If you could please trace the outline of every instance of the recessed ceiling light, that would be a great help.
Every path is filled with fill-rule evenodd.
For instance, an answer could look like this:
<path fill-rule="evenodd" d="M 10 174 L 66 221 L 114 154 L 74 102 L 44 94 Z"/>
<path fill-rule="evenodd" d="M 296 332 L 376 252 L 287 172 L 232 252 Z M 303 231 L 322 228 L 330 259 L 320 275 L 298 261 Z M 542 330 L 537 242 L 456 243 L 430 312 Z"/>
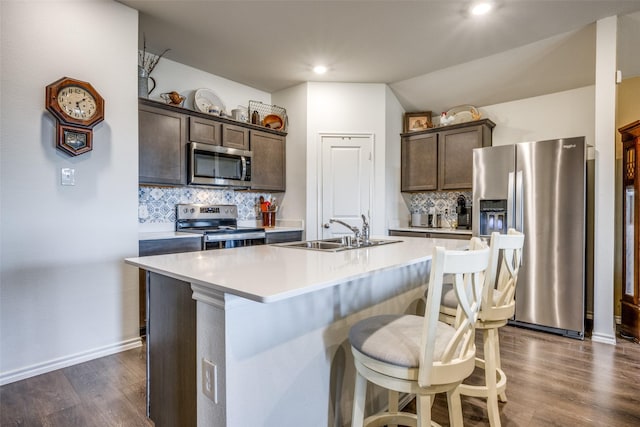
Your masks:
<path fill-rule="evenodd" d="M 478 16 L 480 15 L 484 15 L 488 13 L 492 10 L 493 6 L 490 2 L 481 2 L 473 5 L 470 10 L 471 14 L 474 15 Z"/>
<path fill-rule="evenodd" d="M 313 70 L 316 74 L 323 74 L 327 72 L 327 67 L 323 65 L 318 65 L 314 67 Z"/>

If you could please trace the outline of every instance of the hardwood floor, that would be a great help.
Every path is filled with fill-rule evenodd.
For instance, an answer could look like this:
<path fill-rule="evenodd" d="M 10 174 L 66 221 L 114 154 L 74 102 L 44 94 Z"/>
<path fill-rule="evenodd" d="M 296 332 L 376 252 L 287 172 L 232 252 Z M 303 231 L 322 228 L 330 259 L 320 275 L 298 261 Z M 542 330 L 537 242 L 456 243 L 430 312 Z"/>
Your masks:
<path fill-rule="evenodd" d="M 594 342 L 588 338 L 582 341 L 510 326 L 500 328 L 500 336 L 502 367 L 508 377 L 507 388 L 508 403 L 499 403 L 502 427 L 521 426 L 533 427 L 566 426 L 580 426 L 619 427 L 640 425 L 640 345 L 620 338 L 616 346 Z M 466 427 L 487 426 L 488 421 L 485 402 L 477 398 L 462 396 L 464 423 Z M 438 396 L 433 409 L 435 420 L 445 426 L 449 425 L 445 396 Z M 478 355 L 482 355 L 481 341 L 477 340 Z M 472 381 L 480 377 L 477 369 L 472 376 Z"/>
<path fill-rule="evenodd" d="M 504 427 L 520 426 L 524 427 L 575 426 L 623 427 L 640 425 L 640 345 L 619 338 L 617 346 L 570 339 L 539 332 L 507 326 L 500 330 L 503 368 L 508 376 L 507 394 L 509 402 L 500 404 L 501 420 Z M 145 416 L 145 358 L 144 347 L 91 361 L 0 387 L 0 426 L 40 426 L 61 427 L 154 426 Z M 486 406 L 482 400 L 463 396 L 464 423 L 466 427 L 487 426 Z M 449 426 L 445 397 L 439 395 L 433 407 L 434 419 L 444 426 Z M 482 346 L 478 344 L 480 355 Z"/>
<path fill-rule="evenodd" d="M 145 413 L 146 373 L 145 346 L 69 367 L 0 387 L 0 426 L 95 427 L 119 426 L 146 427 L 153 426 L 152 422 L 147 419 Z"/>

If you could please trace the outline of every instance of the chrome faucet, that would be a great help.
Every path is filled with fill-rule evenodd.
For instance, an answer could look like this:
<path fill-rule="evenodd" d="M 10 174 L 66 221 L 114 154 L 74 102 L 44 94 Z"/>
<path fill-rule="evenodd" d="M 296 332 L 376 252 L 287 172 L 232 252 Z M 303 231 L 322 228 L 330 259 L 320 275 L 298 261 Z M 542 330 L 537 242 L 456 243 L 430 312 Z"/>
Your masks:
<path fill-rule="evenodd" d="M 360 229 L 357 228 L 359 227 L 352 226 L 338 219 L 334 219 L 332 218 L 328 221 L 331 223 L 337 223 L 342 225 L 346 227 L 351 230 L 354 234 L 354 238 L 356 242 L 358 242 L 360 238 Z"/>
<path fill-rule="evenodd" d="M 368 222 L 364 214 L 361 215 L 363 222 L 362 231 L 357 227 L 346 223 L 338 219 L 333 219 L 333 218 L 328 221 L 331 223 L 337 223 L 342 225 L 346 227 L 354 233 L 354 239 L 357 245 L 364 244 L 366 245 L 370 243 L 370 227 Z"/>
<path fill-rule="evenodd" d="M 364 214 L 361 215 L 363 222 L 362 229 L 362 233 L 363 243 L 365 244 L 369 244 L 370 242 L 370 227 L 368 222 Z"/>

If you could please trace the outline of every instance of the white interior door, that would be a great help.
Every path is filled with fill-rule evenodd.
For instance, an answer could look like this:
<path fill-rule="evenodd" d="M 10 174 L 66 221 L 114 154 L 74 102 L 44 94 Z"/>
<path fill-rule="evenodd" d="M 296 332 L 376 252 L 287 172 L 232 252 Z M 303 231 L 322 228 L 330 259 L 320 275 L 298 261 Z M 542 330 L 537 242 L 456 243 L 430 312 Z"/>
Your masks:
<path fill-rule="evenodd" d="M 372 157 L 373 137 L 369 135 L 322 135 L 321 140 L 322 153 L 321 174 L 321 203 L 320 210 L 321 214 L 319 235 L 323 238 L 352 234 L 350 230 L 340 224 L 328 222 L 332 218 L 339 219 L 353 226 L 362 227 L 362 214 L 368 216 L 370 211 L 372 180 Z"/>

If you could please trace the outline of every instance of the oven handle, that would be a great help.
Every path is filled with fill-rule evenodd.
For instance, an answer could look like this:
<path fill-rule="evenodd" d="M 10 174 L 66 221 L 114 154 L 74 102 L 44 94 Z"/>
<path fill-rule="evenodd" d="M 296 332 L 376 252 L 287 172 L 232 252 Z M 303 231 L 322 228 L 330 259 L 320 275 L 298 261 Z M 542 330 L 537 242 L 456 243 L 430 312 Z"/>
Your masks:
<path fill-rule="evenodd" d="M 236 233 L 232 234 L 209 234 L 205 235 L 205 242 L 213 242 L 228 241 L 237 240 L 260 239 L 266 239 L 266 232 L 257 232 Z"/>

